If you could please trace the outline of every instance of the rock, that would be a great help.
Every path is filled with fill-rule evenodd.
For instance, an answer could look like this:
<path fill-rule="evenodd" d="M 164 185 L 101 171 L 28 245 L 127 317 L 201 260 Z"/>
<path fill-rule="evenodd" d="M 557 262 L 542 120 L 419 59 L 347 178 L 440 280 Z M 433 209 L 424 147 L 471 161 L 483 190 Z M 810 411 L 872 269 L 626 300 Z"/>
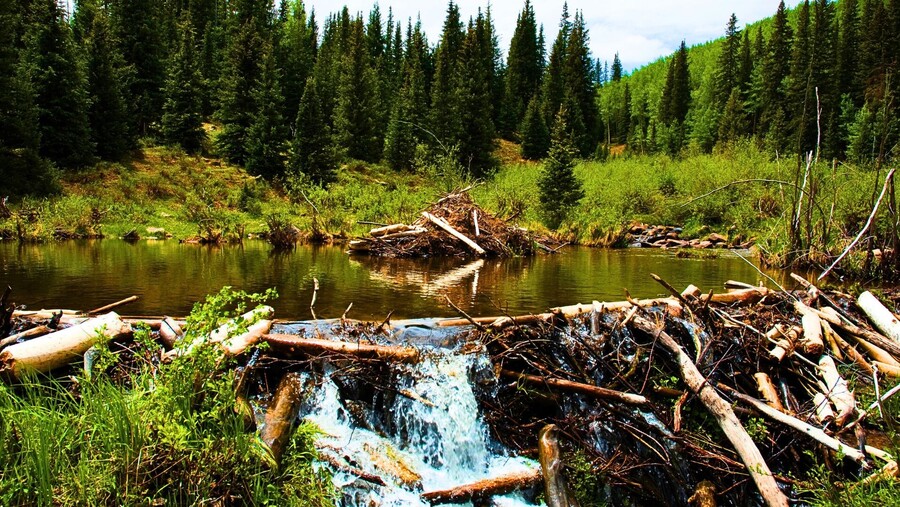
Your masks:
<path fill-rule="evenodd" d="M 708 235 L 706 239 L 711 242 L 716 243 L 723 243 L 727 242 L 727 237 L 721 235 L 716 233 L 712 233 Z"/>

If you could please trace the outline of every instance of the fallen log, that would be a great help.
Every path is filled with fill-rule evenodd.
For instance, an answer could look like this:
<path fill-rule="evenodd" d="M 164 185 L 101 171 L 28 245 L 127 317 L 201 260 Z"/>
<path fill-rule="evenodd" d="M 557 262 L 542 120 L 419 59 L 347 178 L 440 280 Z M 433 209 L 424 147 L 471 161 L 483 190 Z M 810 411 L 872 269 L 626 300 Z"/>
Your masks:
<path fill-rule="evenodd" d="M 440 218 L 435 216 L 423 210 L 422 215 L 427 219 L 455 238 L 461 241 L 473 250 L 480 255 L 485 255 L 486 251 L 480 246 L 472 240 L 461 233 L 454 228 L 448 223 Z"/>
<path fill-rule="evenodd" d="M 833 421 L 835 415 L 826 396 L 824 394 L 816 392 L 813 399 L 816 417 L 819 422 L 824 425 Z"/>
<path fill-rule="evenodd" d="M 381 477 L 364 471 L 356 467 L 349 465 L 346 461 L 339 457 L 331 454 L 332 449 L 330 447 L 324 448 L 317 444 L 317 459 L 331 465 L 335 470 L 349 474 L 357 477 L 368 482 L 382 486 L 386 486 L 385 482 Z"/>
<path fill-rule="evenodd" d="M 379 471 L 396 479 L 408 489 L 421 489 L 421 484 L 422 478 L 399 454 L 391 445 L 383 441 L 378 447 L 367 443 L 362 446 L 364 450 L 369 456 L 369 461 L 372 466 Z"/>
<path fill-rule="evenodd" d="M 483 499 L 493 496 L 506 494 L 515 491 L 532 487 L 538 484 L 542 479 L 541 469 L 532 469 L 525 471 L 512 473 L 498 477 L 486 479 L 444 490 L 425 492 L 420 496 L 433 504 L 462 503 L 477 499 Z"/>
<path fill-rule="evenodd" d="M 570 492 L 565 480 L 562 470 L 563 466 L 557 439 L 557 427 L 551 423 L 541 429 L 538 442 L 539 458 L 544 483 L 545 501 L 548 507 L 578 507 L 578 502 Z"/>
<path fill-rule="evenodd" d="M 402 346 L 393 346 L 373 345 L 362 343 L 354 343 L 313 338 L 305 338 L 294 335 L 280 334 L 266 334 L 262 336 L 262 341 L 269 344 L 274 350 L 289 353 L 300 352 L 311 355 L 332 354 L 340 354 L 369 359 L 381 359 L 404 363 L 417 363 L 420 358 L 420 353 L 417 348 Z"/>
<path fill-rule="evenodd" d="M 663 298 L 645 299 L 632 301 L 600 302 L 595 301 L 590 304 L 577 304 L 552 308 L 550 312 L 536 314 L 513 316 L 478 317 L 471 320 L 477 323 L 497 328 L 515 324 L 530 324 L 549 321 L 557 314 L 567 318 L 572 318 L 593 312 L 626 310 L 637 306 L 642 307 L 663 306 L 679 306 L 680 304 L 676 298 Z M 466 319 L 445 319 L 437 322 L 438 327 L 451 327 L 469 325 L 473 323 Z"/>
<path fill-rule="evenodd" d="M 817 356 L 824 353 L 824 346 L 823 333 L 821 319 L 816 315 L 812 313 L 802 315 L 803 338 L 798 342 L 806 355 Z"/>
<path fill-rule="evenodd" d="M 1 340 L 0 341 L 0 349 L 17 342 L 22 339 L 38 337 L 49 333 L 52 331 L 48 326 L 41 325 L 9 336 Z"/>
<path fill-rule="evenodd" d="M 183 348 L 174 348 L 165 355 L 171 357 L 187 354 L 196 347 L 206 344 L 216 344 L 226 354 L 230 356 L 239 355 L 252 345 L 256 344 L 271 327 L 273 321 L 268 319 L 273 315 L 274 309 L 269 306 L 262 305 L 235 318 L 230 320 L 206 336 L 198 336 Z M 247 322 L 251 323 L 243 333 L 235 335 L 241 324 Z"/>
<path fill-rule="evenodd" d="M 775 386 L 768 374 L 761 372 L 759 372 L 753 375 L 757 383 L 757 388 L 761 395 L 763 400 L 770 406 L 780 411 L 785 412 L 785 409 L 781 401 Z"/>
<path fill-rule="evenodd" d="M 512 378 L 532 385 L 549 387 L 571 392 L 583 394 L 597 398 L 614 400 L 633 405 L 644 405 L 648 403 L 647 398 L 641 395 L 622 392 L 591 385 L 559 379 L 548 378 L 506 370 L 501 370 L 499 374 L 503 377 Z"/>
<path fill-rule="evenodd" d="M 900 343 L 895 342 L 876 332 L 865 329 L 843 321 L 838 316 L 809 307 L 800 302 L 794 302 L 795 306 L 801 306 L 805 309 L 800 312 L 807 311 L 817 314 L 822 319 L 828 322 L 833 326 L 850 334 L 856 336 L 861 337 L 885 350 L 897 358 L 900 358 Z"/>
<path fill-rule="evenodd" d="M 731 405 L 719 396 L 680 345 L 660 327 L 653 324 L 643 317 L 637 316 L 631 321 L 634 327 L 658 339 L 661 344 L 673 354 L 682 378 L 687 386 L 695 393 L 714 417 L 737 452 L 747 469 L 765 503 L 769 506 L 787 507 L 788 503 L 787 497 L 781 492 L 763 456 L 733 411 Z M 767 406 L 769 410 L 776 411 Z"/>
<path fill-rule="evenodd" d="M 844 426 L 849 419 L 854 416 L 856 409 L 856 404 L 855 399 L 846 382 L 840 375 L 832 358 L 827 355 L 822 355 L 818 363 L 819 372 L 825 383 L 826 390 L 825 394 L 835 407 L 837 414 L 835 417 L 835 423 L 839 426 Z"/>
<path fill-rule="evenodd" d="M 260 432 L 260 437 L 267 450 L 270 454 L 276 468 L 280 466 L 281 458 L 290 438 L 300 405 L 303 400 L 302 393 L 302 383 L 298 374 L 288 372 L 280 381 L 276 390 L 275 396 L 268 409 L 265 416 L 265 423 Z"/>
<path fill-rule="evenodd" d="M 29 372 L 47 372 L 79 359 L 94 344 L 104 340 L 108 340 L 131 332 L 131 326 L 123 322 L 114 311 L 102 316 L 91 319 L 81 324 L 21 343 L 11 345 L 0 352 L 0 374 L 18 378 Z"/>
<path fill-rule="evenodd" d="M 876 329 L 895 343 L 900 344 L 900 322 L 894 314 L 889 310 L 869 291 L 865 291 L 857 298 L 857 305 L 868 317 Z"/>
<path fill-rule="evenodd" d="M 376 228 L 370 230 L 369 233 L 372 237 L 382 237 L 398 233 L 407 232 L 418 228 L 404 224 L 403 224 L 395 224 Z"/>
<path fill-rule="evenodd" d="M 178 322 L 171 318 L 167 317 L 160 322 L 159 333 L 160 338 L 164 345 L 169 350 L 173 348 L 178 340 L 182 338 L 184 334 Z"/>

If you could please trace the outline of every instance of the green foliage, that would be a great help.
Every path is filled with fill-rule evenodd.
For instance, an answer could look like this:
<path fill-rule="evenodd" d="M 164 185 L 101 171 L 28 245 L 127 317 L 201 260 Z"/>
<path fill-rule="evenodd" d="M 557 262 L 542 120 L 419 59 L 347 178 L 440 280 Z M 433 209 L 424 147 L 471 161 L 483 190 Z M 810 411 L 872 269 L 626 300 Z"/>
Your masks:
<path fill-rule="evenodd" d="M 574 144 L 574 136 L 568 125 L 568 111 L 562 107 L 557 115 L 553 130 L 552 140 L 544 171 L 539 182 L 540 196 L 540 201 L 545 217 L 545 223 L 551 228 L 558 228 L 572 208 L 576 207 L 578 203 L 584 196 L 582 186 L 573 171 L 577 149 Z"/>
<path fill-rule="evenodd" d="M 162 137 L 167 143 L 180 146 L 188 153 L 198 153 L 202 150 L 207 137 L 203 128 L 202 107 L 202 76 L 199 69 L 196 52 L 196 43 L 193 23 L 189 19 L 180 23 L 179 38 L 177 48 L 172 58 L 165 90 L 165 101 L 163 111 L 161 130 Z"/>
<path fill-rule="evenodd" d="M 524 7 L 518 17 L 516 27 L 511 39 L 509 48 L 505 78 L 505 107 L 507 116 L 505 129 L 504 133 L 509 134 L 525 120 L 526 112 L 535 96 L 539 92 L 544 63 L 544 49 L 542 40 L 539 40 L 535 13 L 530 0 L 526 0 Z M 524 140 L 526 134 L 522 127 L 519 131 Z"/>
<path fill-rule="evenodd" d="M 323 103 L 324 99 L 316 76 L 312 76 L 307 81 L 304 93 L 298 109 L 296 134 L 291 144 L 290 172 L 304 175 L 317 185 L 326 185 L 336 180 L 336 171 L 337 159 L 329 125 Z"/>
<path fill-rule="evenodd" d="M 543 158 L 547 155 L 550 145 L 550 133 L 541 110 L 539 99 L 536 95 L 530 102 L 520 129 L 522 139 L 521 148 L 522 157 L 531 160 L 535 160 Z"/>
<path fill-rule="evenodd" d="M 379 108 L 376 75 L 367 52 L 362 18 L 358 17 L 351 23 L 340 67 L 340 77 L 334 123 L 336 141 L 349 158 L 373 162 L 380 160 L 383 146 L 382 130 L 376 119 Z"/>
<path fill-rule="evenodd" d="M 267 47 L 263 52 L 262 73 L 253 91 L 255 101 L 258 108 L 253 117 L 246 139 L 247 158 L 244 165 L 251 174 L 263 176 L 270 179 L 283 174 L 285 169 L 284 156 L 287 138 L 287 130 L 281 117 L 282 103 L 283 102 L 278 81 L 278 75 L 271 49 Z"/>

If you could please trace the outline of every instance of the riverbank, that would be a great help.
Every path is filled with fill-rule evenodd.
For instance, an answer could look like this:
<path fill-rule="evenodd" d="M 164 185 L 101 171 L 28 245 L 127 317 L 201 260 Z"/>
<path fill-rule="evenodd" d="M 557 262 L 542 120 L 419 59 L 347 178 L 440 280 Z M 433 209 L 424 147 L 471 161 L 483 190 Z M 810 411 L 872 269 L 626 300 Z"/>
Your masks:
<path fill-rule="evenodd" d="M 311 239 L 362 237 L 375 224 L 408 223 L 444 193 L 472 184 L 473 200 L 493 215 L 537 232 L 555 234 L 561 242 L 593 246 L 627 246 L 629 229 L 634 222 L 682 227 L 681 240 L 700 239 L 715 234 L 731 244 L 755 243 L 764 261 L 775 266 L 795 265 L 822 270 L 866 223 L 885 174 L 849 165 L 813 164 L 807 167 L 792 160 L 775 160 L 749 145 L 733 147 L 714 154 L 692 154 L 676 160 L 663 155 L 614 157 L 604 162 L 584 161 L 575 168 L 586 194 L 556 231 L 545 229 L 538 193 L 542 164 L 518 160 L 512 145 L 500 149 L 504 164 L 490 180 L 474 182 L 427 167 L 417 172 L 396 172 L 379 165 L 351 162 L 340 168 L 337 181 L 325 190 L 295 178 L 267 183 L 217 159 L 189 156 L 179 151 L 160 147 L 146 148 L 128 162 L 99 164 L 90 169 L 62 175 L 62 194 L 46 198 L 26 198 L 8 204 L 9 216 L 0 217 L 0 237 L 30 242 L 82 237 L 169 238 L 188 241 L 237 242 L 249 235 L 265 235 L 271 226 L 291 224 Z M 857 277 L 896 278 L 892 260 L 881 265 L 871 251 L 891 252 L 885 245 L 895 236 L 887 202 L 868 230 L 867 242 L 854 250 L 839 266 L 839 272 Z"/>

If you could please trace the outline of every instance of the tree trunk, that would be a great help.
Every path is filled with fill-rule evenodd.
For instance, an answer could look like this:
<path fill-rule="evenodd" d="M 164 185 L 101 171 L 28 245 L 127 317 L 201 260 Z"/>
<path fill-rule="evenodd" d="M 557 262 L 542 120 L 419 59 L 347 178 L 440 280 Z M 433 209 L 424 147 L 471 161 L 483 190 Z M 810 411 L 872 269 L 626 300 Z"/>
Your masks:
<path fill-rule="evenodd" d="M 563 465 L 561 459 L 556 433 L 557 427 L 552 424 L 547 424 L 540 432 L 538 446 L 540 463 L 544 481 L 545 501 L 548 507 L 578 507 L 578 503 L 569 491 L 562 470 Z"/>
<path fill-rule="evenodd" d="M 492 496 L 505 494 L 537 485 L 543 479 L 539 468 L 526 471 L 513 473 L 499 477 L 486 479 L 445 490 L 427 492 L 422 494 L 422 498 L 434 504 L 453 503 L 462 503 L 477 499 L 484 499 Z"/>
<path fill-rule="evenodd" d="M 301 352 L 310 355 L 333 354 L 341 354 L 369 359 L 379 359 L 405 363 L 415 363 L 419 361 L 420 355 L 419 351 L 413 347 L 372 345 L 363 343 L 354 343 L 324 339 L 304 338 L 295 335 L 279 334 L 267 334 L 262 337 L 263 341 L 271 345 L 274 350 L 289 353 Z"/>

